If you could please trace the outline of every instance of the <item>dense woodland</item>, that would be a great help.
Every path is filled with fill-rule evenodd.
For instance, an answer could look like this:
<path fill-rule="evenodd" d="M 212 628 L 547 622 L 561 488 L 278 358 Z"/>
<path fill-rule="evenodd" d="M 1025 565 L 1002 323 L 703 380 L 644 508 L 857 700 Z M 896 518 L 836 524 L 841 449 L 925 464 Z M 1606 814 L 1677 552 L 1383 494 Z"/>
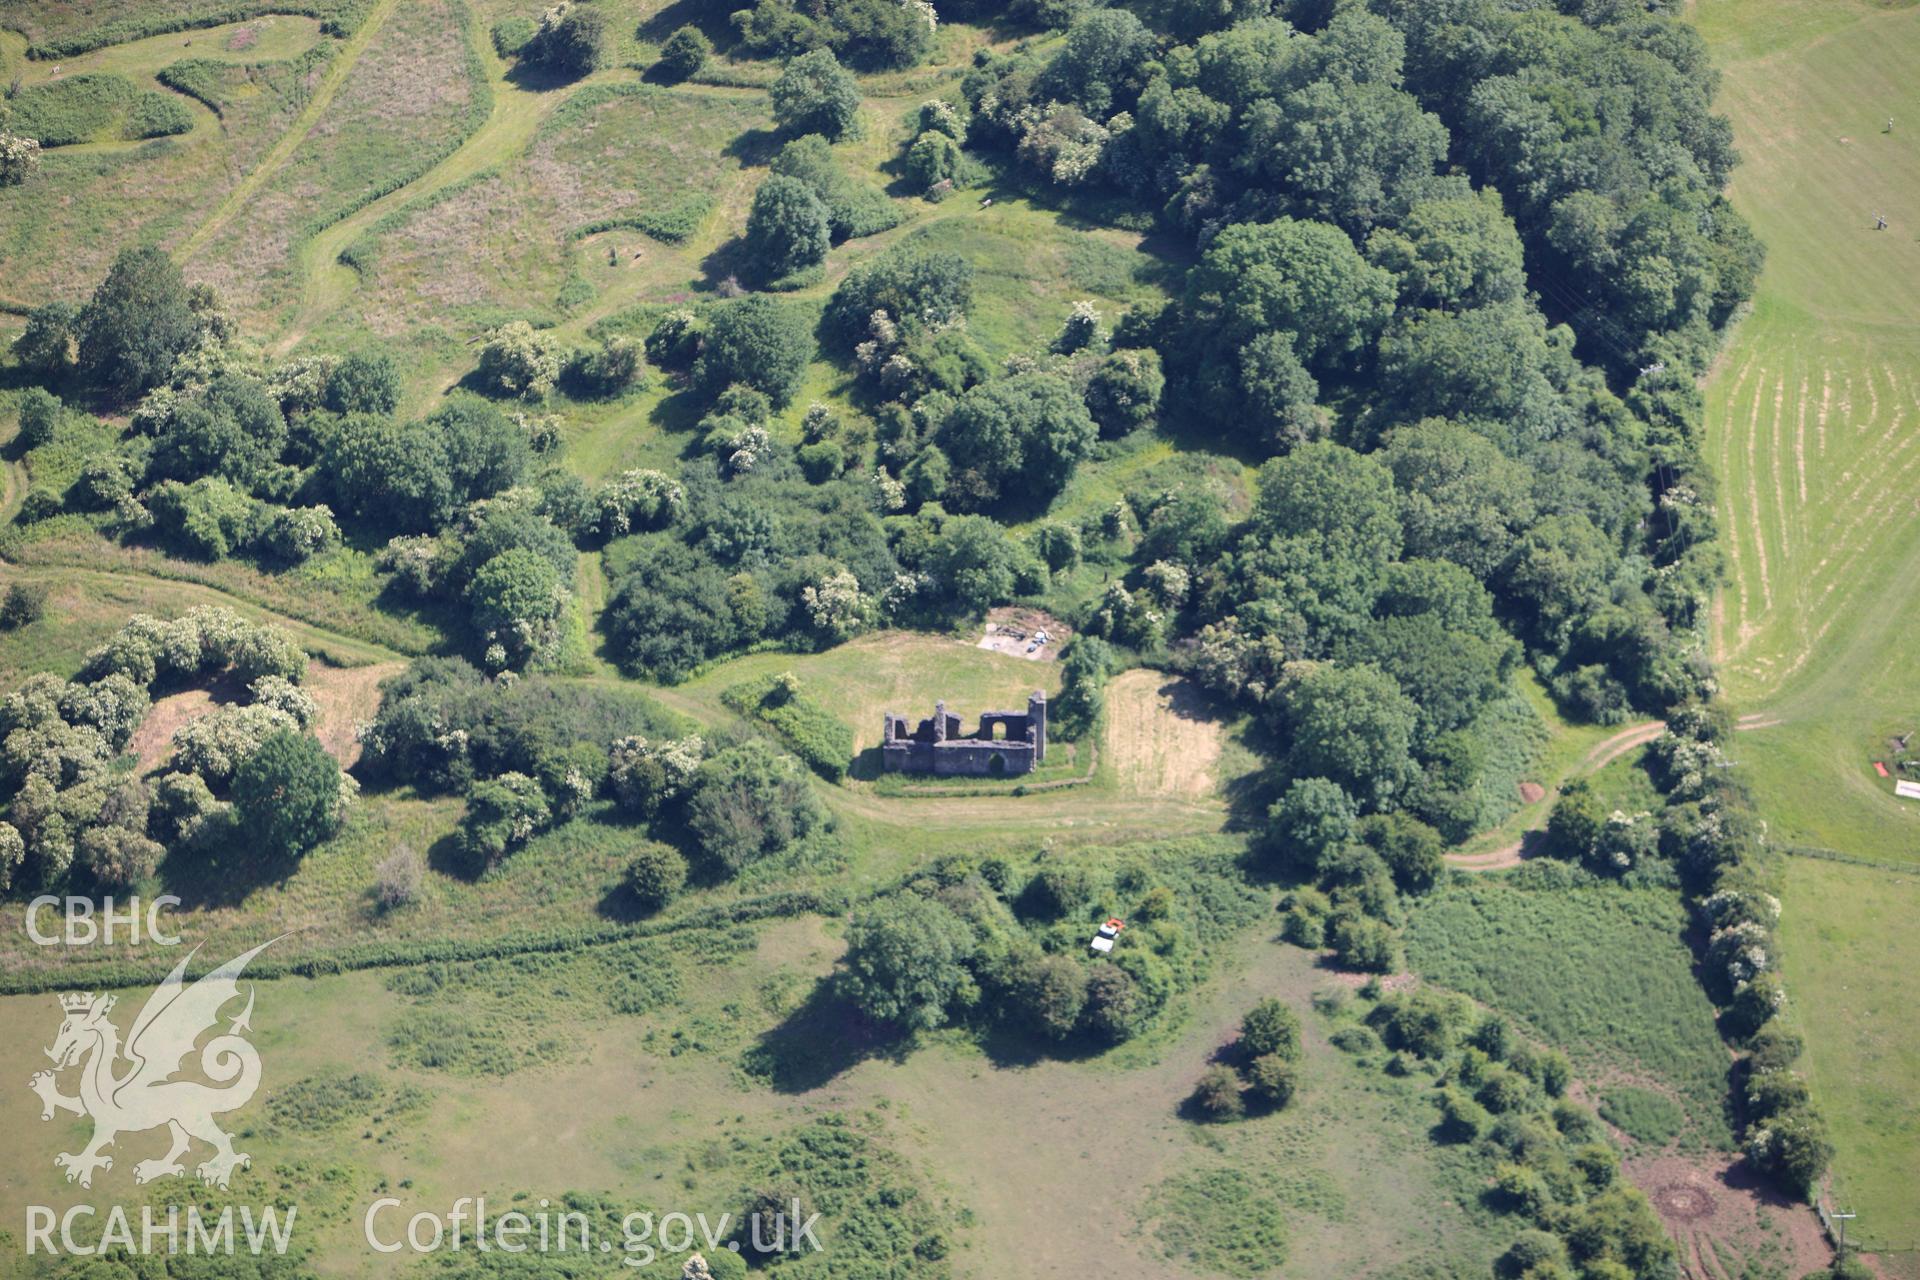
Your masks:
<path fill-rule="evenodd" d="M 1733 159 L 1698 36 L 1640 5 L 1241 5 L 1147 11 L 1043 5 L 1008 16 L 1069 25 L 1045 52 L 981 57 L 957 102 L 929 102 L 909 153 L 915 174 L 946 182 L 964 165 L 997 164 L 1121 222 L 1149 221 L 1190 242 L 1197 257 L 1175 299 L 1121 316 L 1110 334 L 1090 310 L 1066 318 L 1055 346 L 993 368 L 967 333 L 971 265 L 908 240 L 842 281 L 819 318 L 771 293 L 669 314 L 645 340 L 568 353 L 523 323 L 491 335 L 462 396 L 416 421 L 398 421 L 399 371 L 377 353 L 265 360 L 155 251 L 129 251 L 79 314 L 52 305 L 33 315 L 18 355 L 43 380 L 131 404 L 136 433 L 67 494 L 35 493 L 29 519 L 71 508 L 115 511 L 123 531 L 195 556 L 295 564 L 341 538 L 379 542 L 398 594 L 451 603 L 467 621 L 471 655 L 494 671 L 550 664 L 574 547 L 612 541 L 621 579 L 605 625 L 633 670 L 675 680 L 710 658 L 767 642 L 828 643 L 878 623 L 943 621 L 1015 598 L 1047 600 L 1049 579 L 1090 553 L 1125 570 L 1083 629 L 1184 667 L 1301 738 L 1303 680 L 1350 702 L 1377 750 L 1345 764 L 1300 743 L 1297 773 L 1330 777 L 1367 809 L 1411 808 L 1437 819 L 1474 776 L 1475 727 L 1522 660 L 1539 668 L 1569 713 L 1609 722 L 1711 691 L 1694 630 L 1719 564 L 1696 454 L 1695 375 L 1758 268 L 1759 249 L 1719 194 Z M 770 280 L 817 268 L 833 241 L 891 225 L 833 169 L 829 145 L 859 94 L 834 53 L 857 65 L 909 65 L 925 51 L 912 5 L 837 5 L 826 18 L 771 0 L 734 16 L 746 49 L 792 58 L 771 96 L 791 137 L 755 200 L 744 243 Z M 542 455 L 556 440 L 535 403 L 548 393 L 615 394 L 652 369 L 687 381 L 705 444 L 676 476 L 637 471 L 591 491 Z M 1097 518 L 1008 538 L 1001 522 L 1032 523 L 1104 440 L 1155 425 L 1261 465 L 1253 509 L 1235 521 L 1200 493 L 1138 494 Z M 815 343 L 863 376 L 860 421 L 811 408 L 796 441 L 778 429 Z M 525 41 L 521 56 L 561 58 L 581 6 Z M 57 404 L 29 406 L 50 431 Z"/>
<path fill-rule="evenodd" d="M 1572 719 L 1673 716 L 1657 754 L 1672 801 L 1663 816 L 1618 821 L 1573 788 L 1554 814 L 1553 851 L 1584 874 L 1683 885 L 1707 904 L 1711 979 L 1752 1036 L 1778 1006 L 1768 901 L 1744 868 L 1758 836 L 1722 779 L 1700 623 L 1720 571 L 1695 383 L 1758 274 L 1761 249 L 1721 194 L 1735 160 L 1702 41 L 1666 4 L 1607 0 L 1143 0 L 1138 4 L 761 0 L 731 16 L 735 54 L 783 60 L 769 100 L 783 139 L 744 229 L 748 285 L 572 351 L 523 321 L 486 334 L 464 384 L 420 416 L 403 415 L 401 370 L 372 350 L 266 356 L 159 250 L 129 247 L 83 307 L 42 306 L 14 347 L 29 377 L 22 443 L 46 443 L 86 410 L 126 410 L 132 427 L 65 492 L 29 492 L 23 523 L 85 515 L 116 538 L 281 571 L 343 542 L 376 555 L 388 604 L 446 622 L 447 650 L 387 686 L 361 771 L 371 781 L 469 797 L 459 847 L 478 875 L 544 827 L 599 804 L 648 829 L 628 889 L 650 911 L 696 882 L 832 860 L 834 825 L 796 761 L 757 738 L 718 742 L 560 686 L 577 551 L 601 548 L 613 588 L 599 625 L 628 673 L 666 683 L 755 647 L 824 648 L 879 626 L 949 628 L 1013 600 L 1059 608 L 1077 625 L 1060 712 L 1070 733 L 1096 722 L 1106 676 L 1141 661 L 1187 673 L 1254 718 L 1267 748 L 1255 873 L 1290 879 L 1287 936 L 1364 970 L 1394 969 L 1401 904 L 1441 876 L 1443 848 L 1503 817 L 1499 760 L 1531 715 L 1511 691 L 1529 665 Z M 1133 901 L 1150 883 L 1084 884 L 1059 868 L 1017 883 L 996 865 L 936 871 L 855 916 L 846 991 L 876 1018 L 918 1028 L 1001 1013 L 1057 1039 L 1122 1040 L 1198 971 L 1189 916 L 1238 912 L 1226 872 L 1207 864 L 1176 908 Z M 845 274 L 821 307 L 785 295 L 817 281 L 834 246 L 896 225 L 890 199 L 836 167 L 833 145 L 858 127 L 859 72 L 916 65 L 943 17 L 1032 33 L 920 108 L 900 168 L 915 189 L 959 199 L 987 177 L 1089 219 L 1164 236 L 1188 264 L 1165 301 L 1111 318 L 1077 307 L 1049 346 L 995 363 L 969 331 L 974 266 L 909 236 Z M 49 884 L 78 862 L 105 885 L 152 869 L 151 832 L 246 819 L 246 775 L 173 782 L 140 823 L 96 773 L 131 728 L 97 707 L 127 662 L 100 656 L 78 684 L 16 693 L 3 710 L 19 880 Z M 680 465 L 587 485 L 560 462 L 549 397 L 613 397 L 648 379 L 670 379 L 694 425 Z M 1662 1274 L 1638 1209 L 1576 1178 L 1560 1153 L 1530 1168 L 1518 1134 L 1513 1193 L 1537 1225 L 1570 1240 L 1582 1276 Z M 1139 492 L 1084 518 L 1051 514 L 1077 470 L 1149 432 L 1249 465 L 1252 497 L 1238 507 L 1200 484 Z M 599 12 L 582 3 L 494 34 L 502 50 L 570 77 L 596 67 Z M 1770 1097 L 1750 1110 L 1758 1160 L 1804 1189 L 1824 1155 L 1804 1098 Z M 1051 956 L 1098 894 L 1142 919 L 1104 974 Z M 816 356 L 856 380 L 847 404 L 793 403 Z M 697 75 L 711 50 L 691 27 L 668 42 L 662 75 Z M 251 688 L 300 730 L 296 671 L 272 671 Z M 183 661 L 166 637 L 123 694 L 228 655 Z M 90 733 L 57 778 L 46 777 L 44 741 Z M 1054 589 L 1087 564 L 1109 579 L 1090 601 Z M 1756 1073 L 1787 1073 L 1793 1046 L 1772 1040 Z M 1463 1093 L 1449 1102 L 1476 1131 L 1493 1123 Z M 93 788 L 62 818 L 50 790 Z"/>

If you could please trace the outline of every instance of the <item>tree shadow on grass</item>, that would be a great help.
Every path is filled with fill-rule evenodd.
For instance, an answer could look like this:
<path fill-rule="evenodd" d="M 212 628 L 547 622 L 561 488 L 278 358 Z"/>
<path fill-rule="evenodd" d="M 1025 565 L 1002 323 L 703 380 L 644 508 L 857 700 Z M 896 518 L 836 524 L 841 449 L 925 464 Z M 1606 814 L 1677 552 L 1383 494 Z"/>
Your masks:
<path fill-rule="evenodd" d="M 374 596 L 374 606 L 385 614 L 414 623 L 430 631 L 434 637 L 425 650 L 427 654 L 435 656 L 457 656 L 463 651 L 462 639 L 467 628 L 468 616 L 451 602 L 417 597 L 411 593 L 395 578 L 389 578 Z"/>
<path fill-rule="evenodd" d="M 862 781 L 875 781 L 885 774 L 883 751 L 878 745 L 861 750 L 853 759 L 846 775 L 851 779 Z"/>
<path fill-rule="evenodd" d="M 1533 859 L 1547 856 L 1549 852 L 1549 837 L 1544 830 L 1535 829 L 1524 832 L 1520 838 L 1518 856 L 1522 862 Z"/>
<path fill-rule="evenodd" d="M 1047 1039 L 1011 1022 L 1000 1021 L 993 1024 L 979 1039 L 980 1046 L 990 1062 L 997 1068 L 1032 1067 L 1048 1061 L 1081 1062 L 1095 1058 L 1115 1047 L 1109 1042 L 1090 1035 L 1077 1035 L 1058 1041 Z"/>
<path fill-rule="evenodd" d="M 789 139 L 777 129 L 766 127 L 745 129 L 722 148 L 722 155 L 739 160 L 745 167 L 766 167 Z"/>
<path fill-rule="evenodd" d="M 636 34 L 641 39 L 659 44 L 682 26 L 691 26 L 702 31 L 714 45 L 717 53 L 735 44 L 735 30 L 726 16 L 733 5 L 713 5 L 701 0 L 675 0 L 639 24 Z"/>
<path fill-rule="evenodd" d="M 644 65 L 636 61 L 628 65 L 639 71 L 642 82 L 648 85 L 668 89 L 679 89 L 698 82 L 693 78 L 699 75 L 699 71 L 687 75 L 670 70 L 658 61 Z"/>
<path fill-rule="evenodd" d="M 455 832 L 448 832 L 439 837 L 428 847 L 425 857 L 428 866 L 436 872 L 469 884 L 479 882 L 486 870 L 460 843 Z"/>
<path fill-rule="evenodd" d="M 1175 1117 L 1190 1124 L 1214 1127 L 1223 1127 L 1246 1118 L 1244 1113 L 1233 1115 L 1216 1115 L 1206 1110 L 1200 1102 L 1196 1091 L 1182 1098 L 1175 1108 Z"/>
<path fill-rule="evenodd" d="M 622 924 L 633 924 L 650 918 L 658 914 L 659 908 L 642 903 L 624 878 L 607 889 L 596 905 L 596 912 L 603 919 Z"/>
<path fill-rule="evenodd" d="M 759 279 L 743 237 L 733 236 L 723 241 L 703 257 L 699 263 L 700 275 L 694 287 L 700 292 L 725 298 L 739 297 L 746 292 L 749 284 Z"/>
<path fill-rule="evenodd" d="M 768 1083 L 777 1093 L 798 1094 L 822 1087 L 861 1062 L 876 1058 L 903 1061 L 913 1042 L 888 1025 L 872 1020 L 838 992 L 830 977 L 819 981 L 805 1002 L 790 1013 L 780 1024 L 762 1035 L 746 1055 L 744 1065 L 749 1074 Z"/>
<path fill-rule="evenodd" d="M 298 858 L 264 858 L 245 844 L 243 835 L 234 830 L 221 838 L 213 849 L 186 848 L 167 854 L 157 871 L 166 892 L 178 898 L 182 909 L 188 911 L 239 906 L 258 890 L 285 884 L 299 868 Z"/>
<path fill-rule="evenodd" d="M 555 71 L 524 57 L 517 57 L 505 76 L 506 81 L 518 88 L 532 92 L 547 92 L 573 86 L 583 79 L 582 75 Z"/>
<path fill-rule="evenodd" d="M 1258 832 L 1264 827 L 1268 808 L 1274 799 L 1272 784 L 1265 770 L 1256 767 L 1235 777 L 1225 779 L 1221 787 L 1228 807 L 1227 830 L 1234 832 Z"/>

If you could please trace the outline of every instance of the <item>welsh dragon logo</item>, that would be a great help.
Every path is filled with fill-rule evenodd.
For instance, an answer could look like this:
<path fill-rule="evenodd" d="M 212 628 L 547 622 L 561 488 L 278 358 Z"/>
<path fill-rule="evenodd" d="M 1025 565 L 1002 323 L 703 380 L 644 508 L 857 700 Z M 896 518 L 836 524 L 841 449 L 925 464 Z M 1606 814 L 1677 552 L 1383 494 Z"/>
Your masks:
<path fill-rule="evenodd" d="M 197 947 L 156 988 L 133 1022 L 123 1047 L 118 1028 L 108 1019 L 117 999 L 109 994 L 69 993 L 59 997 L 65 1020 L 47 1054 L 55 1069 L 36 1073 L 28 1083 L 43 1103 L 43 1122 L 61 1110 L 93 1119 L 94 1136 L 81 1152 L 55 1156 L 68 1181 L 90 1188 L 95 1170 L 111 1170 L 113 1159 L 103 1153 L 120 1135 L 167 1127 L 171 1144 L 162 1158 L 139 1161 L 133 1168 L 137 1184 L 185 1173 L 181 1160 L 196 1138 L 214 1147 L 214 1154 L 195 1169 L 202 1182 L 225 1189 L 235 1168 L 251 1164 L 249 1155 L 234 1150 L 231 1136 L 215 1123 L 214 1116 L 242 1108 L 254 1095 L 262 1078 L 258 1052 L 242 1033 L 249 1031 L 254 992 L 249 987 L 246 1006 L 230 1020 L 227 1031 L 208 1040 L 199 1052 L 200 1073 L 212 1083 L 177 1078 L 203 1033 L 216 1027 L 221 1010 L 240 994 L 238 979 L 247 964 L 272 942 L 265 942 L 187 985 L 183 977 Z M 56 1075 L 76 1066 L 79 1070 L 78 1096 L 61 1094 Z"/>

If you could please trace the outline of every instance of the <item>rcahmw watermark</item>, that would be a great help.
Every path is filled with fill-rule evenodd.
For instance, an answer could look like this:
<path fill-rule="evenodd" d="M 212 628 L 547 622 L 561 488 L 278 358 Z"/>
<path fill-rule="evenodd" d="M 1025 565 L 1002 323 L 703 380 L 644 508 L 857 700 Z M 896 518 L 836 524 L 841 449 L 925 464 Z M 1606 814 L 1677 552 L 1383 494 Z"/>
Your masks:
<path fill-rule="evenodd" d="M 243 1251 L 255 1256 L 286 1253 L 290 1243 L 298 1206 L 238 1207 L 238 1232 L 235 1206 L 228 1205 L 215 1214 L 196 1205 L 166 1206 L 163 1215 L 152 1205 L 140 1206 L 138 1228 L 124 1206 L 112 1205 L 103 1218 L 93 1205 L 75 1205 L 60 1213 L 45 1205 L 27 1207 L 26 1235 L 27 1253 L 87 1257 L 117 1249 L 138 1254 L 232 1255 Z M 90 1220 L 100 1220 L 97 1235 Z"/>

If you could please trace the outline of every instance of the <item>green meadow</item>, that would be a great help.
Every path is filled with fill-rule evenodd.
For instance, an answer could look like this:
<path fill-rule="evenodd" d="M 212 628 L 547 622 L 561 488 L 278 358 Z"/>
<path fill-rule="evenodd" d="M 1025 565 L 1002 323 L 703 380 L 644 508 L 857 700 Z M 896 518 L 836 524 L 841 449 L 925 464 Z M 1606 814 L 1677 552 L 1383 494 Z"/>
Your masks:
<path fill-rule="evenodd" d="M 1920 596 L 1920 335 L 1920 133 L 1920 91 L 1909 71 L 1920 48 L 1920 10 L 1906 5 L 1700 2 L 1695 14 L 1724 74 L 1722 94 L 1743 158 L 1730 195 L 1768 245 L 1768 263 L 1753 305 L 1709 382 L 1709 455 L 1719 471 L 1718 507 L 1731 570 L 1718 607 L 1715 651 L 1733 708 L 1771 726 L 1740 734 L 1733 755 L 1777 841 L 1895 865 L 1920 862 L 1920 801 L 1899 800 L 1871 763 L 1896 761 L 1891 738 L 1920 727 L 1920 664 L 1914 663 L 1913 604 Z M 1920 1244 L 1920 1202 L 1910 1193 L 1920 1147 L 1911 1017 L 1887 1016 L 1920 996 L 1915 966 L 1899 955 L 1910 934 L 1911 875 L 1796 857 L 1785 869 L 1784 962 L 1817 1096 L 1830 1115 L 1838 1151 L 1831 1194 L 1838 1208 L 1859 1211 L 1849 1236 L 1898 1248 Z"/>
<path fill-rule="evenodd" d="M 286 933 L 274 956 L 316 974 L 259 983 L 259 1043 L 270 1070 L 240 1145 L 255 1155 L 232 1200 L 297 1199 L 310 1263 L 326 1276 L 439 1273 L 372 1259 L 360 1245 L 363 1207 L 382 1194 L 433 1211 L 482 1192 L 503 1205 L 578 1194 L 592 1211 L 733 1211 L 780 1166 L 819 1170 L 830 1249 L 889 1237 L 931 1274 L 1193 1276 L 1485 1276 L 1515 1226 L 1488 1212 L 1481 1173 L 1431 1140 L 1430 1080 L 1393 1074 L 1333 1045 L 1327 1020 L 1308 1018 L 1299 1102 L 1236 1126 L 1195 1126 L 1178 1109 L 1254 1000 L 1276 995 L 1302 1011 L 1340 981 L 1315 953 L 1277 944 L 1272 916 L 1206 941 L 1211 970 L 1143 1040 L 1106 1056 L 1038 1058 L 948 1031 L 906 1050 L 817 1015 L 812 999 L 843 953 L 846 910 L 949 851 L 1029 861 L 1157 854 L 1172 840 L 1238 853 L 1254 729 L 1172 676 L 1140 669 L 1116 679 L 1104 721 L 1055 750 L 1039 782 L 961 792 L 876 776 L 880 714 L 928 715 L 937 697 L 965 717 L 1061 689 L 1059 667 L 980 649 L 978 633 L 875 633 L 820 653 L 750 652 L 663 688 L 623 680 L 595 630 L 625 546 L 581 552 L 562 684 L 631 697 L 635 722 L 779 737 L 780 729 L 729 704 L 726 691 L 790 673 L 851 737 L 854 766 L 843 780 L 808 779 L 835 819 L 841 852 L 762 883 L 691 886 L 664 917 L 638 922 L 621 905 L 622 873 L 647 834 L 598 802 L 477 878 L 450 868 L 461 800 L 398 788 L 364 794 L 345 830 L 272 884 L 191 884 L 181 924 L 212 955 Z M 737 267 L 748 203 L 777 147 L 765 101 L 766 64 L 720 57 L 695 81 L 666 89 L 640 75 L 687 5 L 610 0 L 611 65 L 564 89 L 525 83 L 492 46 L 490 27 L 524 8 L 501 0 L 385 0 L 281 6 L 33 0 L 19 30 L 0 30 L 0 74 L 21 77 L 23 118 L 49 140 L 40 182 L 0 190 L 0 304 L 79 299 L 123 243 L 157 242 L 239 308 L 248 336 L 276 355 L 375 344 L 401 362 L 406 412 L 425 411 L 473 368 L 475 336 L 511 317 L 535 319 L 565 345 L 646 333 L 665 311 L 711 295 Z M 1871 770 L 1920 719 L 1913 619 L 1920 586 L 1920 96 L 1920 8 L 1858 0 L 1696 0 L 1744 158 L 1731 194 L 1771 250 L 1761 289 L 1705 389 L 1728 574 L 1711 629 L 1727 702 L 1751 723 L 1732 751 L 1778 842 L 1886 865 L 1787 859 L 1781 938 L 1807 1070 L 1838 1147 L 1831 1194 L 1873 1245 L 1920 1246 L 1914 911 L 1920 908 L 1920 811 Z M 1583 1096 L 1642 1150 L 1713 1161 L 1728 1152 L 1727 1051 L 1694 974 L 1684 906 L 1670 889 L 1534 888 L 1521 876 L 1452 875 L 1408 913 L 1406 967 L 1495 1011 L 1573 1059 Z M 386 608 L 368 546 L 342 546 L 285 575 L 118 544 L 82 515 L 6 534 L 2 579 L 48 586 L 47 618 L 0 636 L 0 688 L 42 671 L 67 675 L 130 615 L 216 602 L 284 625 L 314 655 L 340 741 L 371 714 L 379 679 L 457 642 L 433 610 Z M 992 361 L 1041 348 L 1082 299 L 1112 319 L 1176 291 L 1193 251 L 1010 188 L 895 199 L 900 225 L 836 247 L 821 277 L 786 296 L 817 308 L 850 268 L 910 239 L 962 255 L 978 276 L 971 332 Z M 1564 779 L 1591 772 L 1609 808 L 1658 808 L 1632 728 L 1568 723 L 1523 670 L 1500 781 L 1529 799 L 1463 847 L 1462 866 L 1493 870 L 1516 862 Z M 0 1167 L 1 1242 L 29 1203 L 75 1203 L 51 1162 L 85 1135 L 19 1089 L 58 1024 L 53 996 L 0 998 Z M 589 483 L 687 456 L 698 410 L 659 372 L 608 400 L 549 399 L 564 423 L 557 460 Z M 1249 510 L 1253 468 L 1231 446 L 1143 435 L 1098 446 L 1047 515 L 1079 522 L 1134 494 L 1199 483 L 1236 519 Z M 849 180 L 889 189 L 918 105 L 1017 34 L 947 21 L 927 67 L 863 77 L 862 138 L 835 150 Z M 5 514 L 33 487 L 64 491 L 125 426 L 91 421 L 5 464 Z M 823 357 L 771 428 L 791 443 L 812 400 L 863 416 L 851 375 Z M 152 976 L 168 957 L 116 947 L 65 962 L 71 984 Z M 374 902 L 376 867 L 399 846 L 426 859 L 425 888 L 403 912 Z M 12 901 L 0 907 L 0 970 L 52 985 L 54 961 L 26 942 Z M 797 1084 L 769 1065 L 795 1028 L 844 1056 Z M 1063 612 L 1097 599 L 1108 571 L 1089 562 L 1054 583 Z M 134 1203 L 130 1169 L 159 1135 L 128 1137 L 104 1193 Z M 777 893 L 812 904 L 771 919 L 741 902 Z M 29 42 L 73 47 L 62 63 L 25 57 Z"/>

